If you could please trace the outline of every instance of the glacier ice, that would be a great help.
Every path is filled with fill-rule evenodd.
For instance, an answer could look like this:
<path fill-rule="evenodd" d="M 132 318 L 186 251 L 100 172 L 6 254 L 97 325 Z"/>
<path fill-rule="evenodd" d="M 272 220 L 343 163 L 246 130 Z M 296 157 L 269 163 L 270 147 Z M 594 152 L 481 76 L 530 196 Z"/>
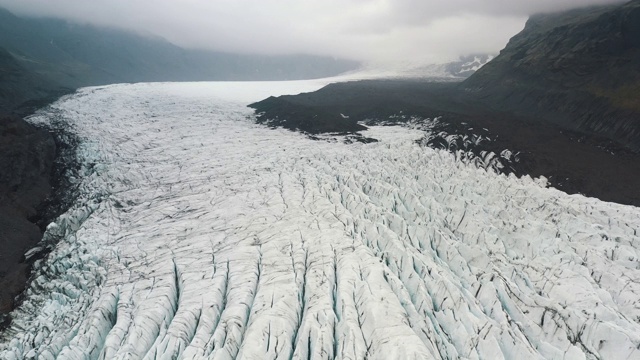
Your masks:
<path fill-rule="evenodd" d="M 48 258 L 40 260 L 23 304 L 13 312 L 14 321 L 0 338 L 1 359 L 170 359 L 174 358 L 247 359 L 625 359 L 640 358 L 640 209 L 544 188 L 544 180 L 501 175 L 463 161 L 454 153 L 422 147 L 414 141 L 424 136 L 420 130 L 396 126 L 372 127 L 365 135 L 381 141 L 369 144 L 344 144 L 310 140 L 300 134 L 256 125 L 246 104 L 274 94 L 315 90 L 321 82 L 229 83 L 132 84 L 83 89 L 31 118 L 34 123 L 63 119 L 83 141 L 78 152 L 83 169 L 77 183 L 82 193 L 77 205 L 50 225 L 45 236 L 61 239 Z"/>

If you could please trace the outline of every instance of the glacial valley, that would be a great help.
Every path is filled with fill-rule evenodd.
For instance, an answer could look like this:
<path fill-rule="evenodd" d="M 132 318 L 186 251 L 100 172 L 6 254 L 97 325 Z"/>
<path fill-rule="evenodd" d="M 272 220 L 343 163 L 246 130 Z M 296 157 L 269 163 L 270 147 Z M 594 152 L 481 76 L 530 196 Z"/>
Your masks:
<path fill-rule="evenodd" d="M 464 154 L 429 148 L 417 142 L 429 130 L 414 126 L 371 126 L 361 134 L 378 142 L 313 141 L 301 133 L 259 125 L 249 104 L 271 95 L 293 94 L 319 89 L 323 80 L 286 82 L 225 82 L 128 84 L 79 89 L 28 119 L 33 123 L 67 127 L 82 140 L 78 152 L 81 170 L 74 179 L 80 194 L 77 204 L 48 227 L 43 243 L 58 241 L 48 258 L 36 261 L 34 277 L 11 325 L 0 337 L 0 359 L 175 359 L 629 359 L 640 358 L 640 208 L 565 193 L 546 186 L 545 179 L 500 174 L 465 160 Z"/>

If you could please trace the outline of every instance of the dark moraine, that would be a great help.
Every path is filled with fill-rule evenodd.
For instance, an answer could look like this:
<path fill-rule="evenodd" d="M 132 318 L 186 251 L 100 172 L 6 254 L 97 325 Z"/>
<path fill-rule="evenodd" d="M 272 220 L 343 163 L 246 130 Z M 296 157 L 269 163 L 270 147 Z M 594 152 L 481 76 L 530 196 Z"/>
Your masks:
<path fill-rule="evenodd" d="M 519 161 L 510 163 L 500 171 L 517 175 L 546 176 L 552 186 L 570 193 L 578 193 L 608 201 L 640 206 L 640 115 L 640 0 L 634 0 L 624 4 L 580 9 L 562 13 L 532 16 L 523 31 L 512 38 L 501 54 L 463 82 L 437 83 L 420 80 L 371 80 L 329 85 L 315 92 L 267 99 L 252 105 L 260 122 L 310 133 L 318 130 L 337 133 L 353 131 L 358 122 L 372 124 L 406 120 L 410 115 L 426 119 L 441 118 L 436 130 L 442 138 L 430 138 L 424 145 L 455 150 L 462 149 L 480 156 L 487 151 L 498 153 L 506 149 L 518 154 Z M 445 141 L 447 135 L 482 136 L 491 140 L 470 146 L 453 146 Z"/>
<path fill-rule="evenodd" d="M 23 254 L 42 238 L 42 230 L 37 224 L 40 207 L 51 192 L 50 178 L 56 149 L 54 139 L 50 134 L 27 123 L 18 117 L 5 116 L 0 118 L 0 285 L 0 313 L 6 313 L 12 309 L 14 296 L 23 289 L 28 273 L 28 264 L 22 262 Z"/>
<path fill-rule="evenodd" d="M 70 203 L 61 201 L 65 193 L 64 162 L 61 155 L 74 151 L 73 146 L 68 145 L 70 137 L 62 133 L 52 133 L 48 130 L 38 128 L 26 122 L 23 118 L 72 90 L 57 85 L 38 74 L 31 72 L 19 64 L 9 52 L 0 47 L 0 327 L 10 319 L 5 315 L 16 305 L 16 297 L 24 289 L 30 274 L 31 262 L 25 261 L 24 254 L 42 239 L 44 229 L 51 220 L 64 211 Z"/>
<path fill-rule="evenodd" d="M 324 124 L 329 133 L 348 133 L 355 123 L 362 121 L 368 124 L 389 123 L 391 117 L 399 123 L 414 115 L 424 119 L 440 117 L 440 123 L 435 130 L 447 134 L 471 135 L 480 134 L 491 139 L 477 146 L 464 149 L 479 154 L 484 150 L 499 153 L 506 148 L 519 155 L 519 161 L 511 164 L 502 171 L 520 176 L 527 174 L 533 177 L 544 176 L 549 179 L 550 185 L 569 193 L 578 193 L 608 201 L 640 206 L 640 189 L 637 185 L 640 174 L 640 155 L 605 137 L 574 131 L 532 116 L 526 117 L 493 110 L 459 92 L 459 83 L 435 83 L 413 80 L 369 80 L 365 81 L 332 84 L 312 93 L 272 98 L 251 105 L 262 118 L 271 125 L 278 125 L 290 128 L 288 124 L 300 123 L 309 119 L 333 119 Z M 281 100 L 288 106 L 278 107 L 272 104 Z M 443 147 L 432 140 L 430 146 Z M 322 112 L 322 117 L 317 117 L 319 108 Z M 295 107 L 295 113 L 286 111 Z"/>
<path fill-rule="evenodd" d="M 47 225 L 71 206 L 74 200 L 73 191 L 73 184 L 69 182 L 68 173 L 76 170 L 75 155 L 77 141 L 72 134 L 59 130 L 53 132 L 47 129 L 39 128 L 14 115 L 0 116 L 0 313 L 0 329 L 10 320 L 6 315 L 19 303 L 21 294 L 27 283 L 33 262 L 45 256 L 51 247 L 47 245 L 27 260 L 24 255 L 40 241 Z"/>

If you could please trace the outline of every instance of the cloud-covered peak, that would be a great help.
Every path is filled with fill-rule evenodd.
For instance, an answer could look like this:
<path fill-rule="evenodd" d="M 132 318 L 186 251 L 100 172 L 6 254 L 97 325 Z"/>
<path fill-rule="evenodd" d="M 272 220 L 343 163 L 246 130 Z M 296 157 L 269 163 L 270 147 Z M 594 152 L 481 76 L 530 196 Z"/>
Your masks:
<path fill-rule="evenodd" d="M 182 46 L 220 50 L 232 52 L 277 54 L 288 53 L 306 53 L 346 57 L 361 60 L 403 60 L 407 58 L 441 61 L 454 58 L 461 54 L 496 52 L 501 49 L 509 38 L 522 29 L 527 16 L 534 13 L 562 10 L 573 7 L 620 2 L 619 0 L 543 0 L 537 1 L 515 0 L 460 0 L 447 2 L 432 0 L 314 0 L 301 2 L 296 0 L 219 0 L 215 1 L 197 0 L 184 1 L 156 0 L 59 0 L 54 2 L 45 0 L 0 0 L 0 5 L 22 15 L 59 17 L 70 20 L 129 29 L 140 32 L 158 35 Z"/>

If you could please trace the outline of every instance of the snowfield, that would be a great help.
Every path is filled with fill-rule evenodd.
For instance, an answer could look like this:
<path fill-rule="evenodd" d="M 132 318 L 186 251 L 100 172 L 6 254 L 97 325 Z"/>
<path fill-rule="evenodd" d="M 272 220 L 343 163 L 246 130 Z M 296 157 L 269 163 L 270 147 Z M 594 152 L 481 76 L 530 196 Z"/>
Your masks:
<path fill-rule="evenodd" d="M 546 189 L 544 179 L 506 177 L 458 160 L 455 154 L 419 146 L 415 141 L 424 135 L 420 130 L 403 127 L 374 127 L 365 135 L 381 141 L 369 144 L 313 141 L 298 133 L 256 125 L 247 104 L 272 95 L 316 90 L 323 81 L 276 83 L 180 83 L 119 85 L 83 89 L 31 118 L 34 123 L 67 124 L 83 141 L 79 151 L 82 168 L 77 183 L 82 194 L 76 206 L 49 226 L 45 239 L 62 239 L 47 259 L 41 260 L 23 305 L 13 312 L 14 321 L 0 339 L 0 359 L 10 359 L 466 359 L 640 359 L 640 209 Z"/>

